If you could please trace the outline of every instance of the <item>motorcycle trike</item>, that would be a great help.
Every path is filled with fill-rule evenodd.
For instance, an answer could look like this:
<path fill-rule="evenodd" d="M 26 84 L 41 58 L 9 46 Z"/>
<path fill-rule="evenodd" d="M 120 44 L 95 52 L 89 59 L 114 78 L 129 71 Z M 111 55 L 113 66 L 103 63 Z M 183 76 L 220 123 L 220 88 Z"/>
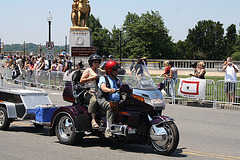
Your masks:
<path fill-rule="evenodd" d="M 174 119 L 162 115 L 162 112 L 165 108 L 165 101 L 163 95 L 157 88 L 147 69 L 142 64 L 142 70 L 141 74 L 134 72 L 131 73 L 130 70 L 125 69 L 127 74 L 117 76 L 121 79 L 122 83 L 119 91 L 122 97 L 120 102 L 111 102 L 111 105 L 116 114 L 114 121 L 111 127 L 112 136 L 110 140 L 130 143 L 147 144 L 151 145 L 155 152 L 162 155 L 168 155 L 175 151 L 178 145 L 179 139 L 179 133 L 177 127 L 174 122 Z M 91 128 L 91 116 L 87 110 L 87 104 L 84 100 L 83 93 L 90 88 L 82 87 L 76 80 L 71 82 L 67 83 L 63 93 L 63 99 L 72 103 L 72 105 L 58 108 L 54 113 L 51 120 L 50 131 L 50 135 L 56 135 L 59 141 L 64 144 L 74 144 L 80 142 L 84 137 L 89 135 L 104 138 L 104 133 L 106 126 L 106 119 L 104 111 L 102 111 L 100 107 L 97 116 L 97 122 L 100 127 L 98 128 Z"/>

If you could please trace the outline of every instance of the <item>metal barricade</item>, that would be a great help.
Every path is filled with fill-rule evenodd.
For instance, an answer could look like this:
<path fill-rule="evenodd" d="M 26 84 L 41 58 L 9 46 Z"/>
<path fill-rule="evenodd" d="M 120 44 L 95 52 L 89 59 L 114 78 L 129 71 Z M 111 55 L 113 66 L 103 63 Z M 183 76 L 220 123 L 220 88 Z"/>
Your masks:
<path fill-rule="evenodd" d="M 215 86 L 216 86 L 214 81 L 210 79 L 205 79 L 206 81 L 205 95 L 205 99 L 192 98 L 188 97 L 183 97 L 178 94 L 178 91 L 180 83 L 180 79 L 178 78 L 176 81 L 175 85 L 174 89 L 175 87 L 175 94 L 174 99 L 177 100 L 188 100 L 200 102 L 212 102 L 213 104 L 213 108 L 216 108 L 216 96 L 215 98 L 216 91 Z M 197 79 L 196 80 L 197 82 Z"/>
<path fill-rule="evenodd" d="M 216 102 L 219 103 L 225 103 L 240 104 L 240 81 L 227 81 L 227 82 L 223 80 L 218 80 L 216 84 Z"/>
<path fill-rule="evenodd" d="M 20 83 L 24 85 L 28 85 L 36 87 L 42 87 L 40 88 L 46 87 L 50 89 L 52 88 L 61 89 L 63 85 L 63 72 L 54 71 L 50 72 L 42 70 L 33 71 L 27 70 L 21 70 L 21 74 L 16 78 L 14 80 L 15 83 Z M 10 68 L 6 68 L 5 71 L 4 77 L 8 80 L 13 80 L 12 77 L 12 71 Z"/>
<path fill-rule="evenodd" d="M 175 83 L 170 81 L 172 81 L 172 80 L 168 78 L 156 76 L 157 77 L 152 77 L 152 78 L 156 85 L 162 93 L 164 97 L 164 98 L 171 99 L 172 99 L 172 103 L 175 104 L 173 103 L 174 99 L 174 94 L 172 93 L 176 93 L 173 91 L 175 90 L 174 87 L 176 86 L 171 86 L 171 84 Z"/>
<path fill-rule="evenodd" d="M 9 68 L 5 68 L 5 72 L 4 75 L 5 79 L 10 80 L 12 79 L 12 70 Z"/>

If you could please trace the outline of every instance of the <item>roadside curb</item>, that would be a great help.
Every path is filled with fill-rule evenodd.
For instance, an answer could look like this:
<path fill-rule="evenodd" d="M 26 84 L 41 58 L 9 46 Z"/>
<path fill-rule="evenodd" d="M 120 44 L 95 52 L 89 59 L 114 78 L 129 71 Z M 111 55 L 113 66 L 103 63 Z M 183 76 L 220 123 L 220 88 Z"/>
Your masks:
<path fill-rule="evenodd" d="M 217 108 L 220 109 L 234 110 L 236 110 L 240 111 L 240 106 L 239 105 L 229 104 L 217 104 Z"/>

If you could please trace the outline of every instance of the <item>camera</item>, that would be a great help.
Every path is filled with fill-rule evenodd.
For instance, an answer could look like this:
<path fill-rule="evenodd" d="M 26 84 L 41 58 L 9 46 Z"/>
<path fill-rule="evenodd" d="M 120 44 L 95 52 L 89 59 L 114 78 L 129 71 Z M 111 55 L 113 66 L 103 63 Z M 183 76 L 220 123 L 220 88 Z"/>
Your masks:
<path fill-rule="evenodd" d="M 190 65 L 192 68 L 196 68 L 197 66 L 197 62 L 192 62 L 192 64 Z"/>

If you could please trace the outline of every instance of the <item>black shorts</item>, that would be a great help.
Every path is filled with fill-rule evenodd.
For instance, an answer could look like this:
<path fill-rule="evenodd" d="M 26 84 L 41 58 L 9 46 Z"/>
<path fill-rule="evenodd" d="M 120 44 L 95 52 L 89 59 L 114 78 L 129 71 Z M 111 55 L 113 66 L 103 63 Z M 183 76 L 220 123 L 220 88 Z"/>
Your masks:
<path fill-rule="evenodd" d="M 226 82 L 224 86 L 224 91 L 225 93 L 229 93 L 231 90 L 231 93 L 235 93 L 236 87 L 236 83 L 230 82 Z"/>

